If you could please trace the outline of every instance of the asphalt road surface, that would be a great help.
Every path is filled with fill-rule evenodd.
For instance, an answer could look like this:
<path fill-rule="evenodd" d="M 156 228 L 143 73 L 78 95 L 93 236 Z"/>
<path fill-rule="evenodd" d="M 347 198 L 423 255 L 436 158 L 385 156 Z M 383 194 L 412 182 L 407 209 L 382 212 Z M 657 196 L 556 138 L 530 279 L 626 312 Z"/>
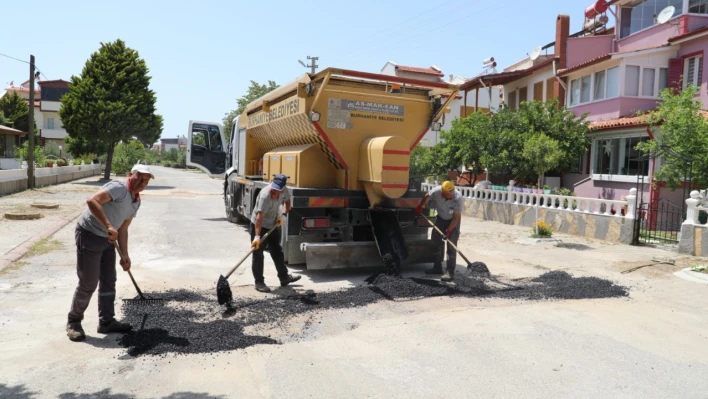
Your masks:
<path fill-rule="evenodd" d="M 265 326 L 259 331 L 280 342 L 217 353 L 131 357 L 116 341 L 117 335 L 96 334 L 97 314 L 95 294 L 83 324 L 89 338 L 83 343 L 70 343 L 63 329 L 76 281 L 73 222 L 55 234 L 53 251 L 24 259 L 22 264 L 0 273 L 0 398 L 292 398 L 315 397 L 427 398 L 438 397 L 545 398 L 705 398 L 708 391 L 708 335 L 706 285 L 685 282 L 667 273 L 643 271 L 621 275 L 618 270 L 634 258 L 628 247 L 594 245 L 586 252 L 550 247 L 535 247 L 481 236 L 485 228 L 504 229 L 503 234 L 521 237 L 527 232 L 464 217 L 461 249 L 474 258 L 484 260 L 492 271 L 508 281 L 562 268 L 576 275 L 597 275 L 630 287 L 629 298 L 558 301 L 533 301 L 448 297 L 403 301 L 381 301 L 364 307 L 331 310 Z M 224 274 L 249 250 L 249 238 L 243 227 L 225 221 L 221 182 L 200 173 L 155 167 L 156 178 L 143 196 L 142 208 L 131 226 L 129 246 L 135 278 L 146 294 L 172 289 L 213 289 L 220 274 Z M 235 298 L 263 298 L 311 290 L 320 293 L 361 284 L 370 272 L 312 272 L 296 267 L 291 271 L 304 277 L 293 288 L 274 289 L 273 295 L 254 292 L 249 260 L 230 279 Z M 118 298 L 134 298 L 135 292 L 126 273 L 118 271 Z M 266 283 L 277 288 L 277 278 L 272 263 L 266 254 Z M 405 276 L 422 276 L 423 266 L 406 269 Z M 220 312 L 214 297 L 214 314 Z"/>

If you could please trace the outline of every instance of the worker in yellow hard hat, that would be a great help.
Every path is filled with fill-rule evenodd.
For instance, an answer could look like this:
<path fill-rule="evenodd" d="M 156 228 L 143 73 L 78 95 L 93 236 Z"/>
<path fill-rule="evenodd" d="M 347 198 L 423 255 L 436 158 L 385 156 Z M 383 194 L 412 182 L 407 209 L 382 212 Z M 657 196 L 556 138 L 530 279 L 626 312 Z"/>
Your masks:
<path fill-rule="evenodd" d="M 461 213 L 464 209 L 464 202 L 462 194 L 456 189 L 454 183 L 450 181 L 445 181 L 439 186 L 434 188 L 424 195 L 416 209 L 416 214 L 421 215 L 424 207 L 430 199 L 437 210 L 437 214 L 435 225 L 441 231 L 445 232 L 446 238 L 456 246 L 459 238 L 460 232 Z M 442 263 L 444 259 L 444 254 L 443 250 L 445 246 L 443 238 L 437 231 L 433 230 L 431 239 L 435 249 L 435 261 L 432 269 L 426 270 L 425 274 L 443 274 Z M 453 281 L 456 265 L 456 251 L 451 245 L 447 245 L 447 256 L 448 256 L 446 273 L 441 278 L 442 281 Z"/>

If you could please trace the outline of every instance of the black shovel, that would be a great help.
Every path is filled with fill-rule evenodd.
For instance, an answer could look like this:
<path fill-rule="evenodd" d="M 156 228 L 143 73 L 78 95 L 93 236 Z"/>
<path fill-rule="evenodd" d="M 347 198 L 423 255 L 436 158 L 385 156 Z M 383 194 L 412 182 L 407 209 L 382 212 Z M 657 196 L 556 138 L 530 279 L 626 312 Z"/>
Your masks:
<path fill-rule="evenodd" d="M 255 248 L 251 248 L 243 258 L 230 270 L 226 276 L 221 275 L 218 280 L 217 285 L 217 297 L 219 305 L 222 305 L 229 302 L 233 299 L 231 290 L 227 279 L 235 272 L 238 268 L 255 250 Z M 262 243 L 278 226 L 276 223 L 261 239 Z"/>
<path fill-rule="evenodd" d="M 447 243 L 453 247 L 456 251 L 467 263 L 467 273 L 490 275 L 490 272 L 485 263 L 481 262 L 470 262 L 468 258 L 455 246 L 437 226 L 427 218 L 423 217 L 443 238 Z"/>
<path fill-rule="evenodd" d="M 145 297 L 140 289 L 137 284 L 130 270 L 127 270 L 131 280 L 137 292 L 138 292 L 139 298 L 133 299 L 123 299 L 125 302 L 139 305 L 144 304 L 148 304 L 163 301 L 163 299 L 159 298 L 149 298 Z M 122 261 L 123 259 L 123 255 L 117 240 L 113 243 Z"/>

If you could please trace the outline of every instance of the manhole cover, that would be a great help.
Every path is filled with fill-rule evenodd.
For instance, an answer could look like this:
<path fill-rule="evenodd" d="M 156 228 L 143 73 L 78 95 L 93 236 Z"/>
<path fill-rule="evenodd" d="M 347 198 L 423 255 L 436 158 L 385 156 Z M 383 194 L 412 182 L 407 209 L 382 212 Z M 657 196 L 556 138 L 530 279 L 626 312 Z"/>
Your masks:
<path fill-rule="evenodd" d="M 5 213 L 5 217 L 6 219 L 15 220 L 29 220 L 38 219 L 42 217 L 43 216 L 39 213 L 27 212 L 12 212 L 8 213 Z"/>
<path fill-rule="evenodd" d="M 59 206 L 59 204 L 47 203 L 35 203 L 31 204 L 32 207 L 42 209 L 57 209 Z"/>

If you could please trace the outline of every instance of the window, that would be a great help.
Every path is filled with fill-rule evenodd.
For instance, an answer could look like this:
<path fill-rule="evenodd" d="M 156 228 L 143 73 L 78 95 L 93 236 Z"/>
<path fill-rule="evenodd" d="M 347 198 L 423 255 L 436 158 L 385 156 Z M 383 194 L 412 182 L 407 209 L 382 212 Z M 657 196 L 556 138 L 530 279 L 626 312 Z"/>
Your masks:
<path fill-rule="evenodd" d="M 655 96 L 654 88 L 655 84 L 655 78 L 656 76 L 654 68 L 644 68 L 642 72 L 642 96 L 653 97 Z"/>
<path fill-rule="evenodd" d="M 660 68 L 659 71 L 659 80 L 658 93 L 659 93 L 668 87 L 668 68 Z"/>
<path fill-rule="evenodd" d="M 594 139 L 593 144 L 594 157 L 593 174 L 629 176 L 638 176 L 642 175 L 647 176 L 649 169 L 649 163 L 648 159 L 644 158 L 641 152 L 634 148 L 641 142 L 650 140 L 645 136 L 639 136 L 635 137 L 607 138 Z"/>
<path fill-rule="evenodd" d="M 639 66 L 630 66 L 626 66 L 625 81 L 625 96 L 639 96 L 639 74 L 640 70 Z"/>
<path fill-rule="evenodd" d="M 596 73 L 595 72 L 594 89 L 594 100 L 599 100 L 605 98 L 606 81 L 606 71 L 601 71 Z"/>
<path fill-rule="evenodd" d="M 611 68 L 607 70 L 607 84 L 606 97 L 609 98 L 619 97 L 619 66 L 617 67 Z"/>
<path fill-rule="evenodd" d="M 554 93 L 554 79 L 551 78 L 546 81 L 546 101 L 551 101 L 556 98 L 555 94 Z"/>
<path fill-rule="evenodd" d="M 0 157 L 8 157 L 8 146 L 9 140 L 11 136 L 7 135 L 0 135 Z"/>
<path fill-rule="evenodd" d="M 702 14 L 708 14 L 708 0 L 689 0 L 689 6 L 688 11 L 689 13 Z"/>
<path fill-rule="evenodd" d="M 637 32 L 655 25 L 657 23 L 656 16 L 665 8 L 669 6 L 675 6 L 674 17 L 683 13 L 683 0 L 634 0 L 622 7 L 620 11 L 620 38 L 624 38 Z"/>
<path fill-rule="evenodd" d="M 683 84 L 685 89 L 690 83 L 697 87 L 701 85 L 702 81 L 702 72 L 703 56 L 697 56 L 695 57 L 687 58 L 684 62 L 684 82 Z"/>
<path fill-rule="evenodd" d="M 543 82 L 538 82 L 534 84 L 533 89 L 533 100 L 536 101 L 542 102 L 544 97 L 543 94 L 543 90 L 544 86 Z"/>
<path fill-rule="evenodd" d="M 511 110 L 517 109 L 516 108 L 516 91 L 510 91 L 508 96 L 507 105 Z"/>
<path fill-rule="evenodd" d="M 576 105 L 584 103 L 590 102 L 591 92 L 591 75 L 588 75 L 571 81 L 570 98 L 570 105 Z"/>
<path fill-rule="evenodd" d="M 48 117 L 45 121 L 45 128 L 48 129 L 54 129 L 54 118 L 52 117 Z"/>
<path fill-rule="evenodd" d="M 520 103 L 528 101 L 528 98 L 527 87 L 522 87 L 524 88 L 519 89 L 519 105 Z"/>

